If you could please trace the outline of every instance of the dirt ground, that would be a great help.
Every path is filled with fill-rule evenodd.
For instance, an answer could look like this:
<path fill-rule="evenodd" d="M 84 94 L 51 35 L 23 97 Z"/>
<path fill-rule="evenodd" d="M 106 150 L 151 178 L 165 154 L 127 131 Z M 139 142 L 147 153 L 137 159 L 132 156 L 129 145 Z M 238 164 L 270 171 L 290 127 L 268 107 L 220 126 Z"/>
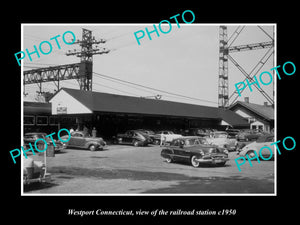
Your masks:
<path fill-rule="evenodd" d="M 50 183 L 38 184 L 32 184 L 24 187 L 24 195 L 37 194 L 71 195 L 84 194 L 115 194 L 124 195 L 147 194 L 163 195 L 170 194 L 274 194 L 274 161 L 253 161 L 253 167 L 250 167 L 248 162 L 241 166 L 241 173 L 233 160 L 239 156 L 234 152 L 229 152 L 229 160 L 224 167 L 208 166 L 202 166 L 198 168 L 194 168 L 187 163 L 166 163 L 160 155 L 162 147 L 157 146 L 137 147 L 122 145 L 109 145 L 102 151 L 96 151 L 92 152 L 88 150 L 74 149 L 65 149 L 53 157 L 47 157 L 47 172 L 51 173 L 52 179 Z M 43 157 L 37 156 L 33 156 L 37 159 Z"/>

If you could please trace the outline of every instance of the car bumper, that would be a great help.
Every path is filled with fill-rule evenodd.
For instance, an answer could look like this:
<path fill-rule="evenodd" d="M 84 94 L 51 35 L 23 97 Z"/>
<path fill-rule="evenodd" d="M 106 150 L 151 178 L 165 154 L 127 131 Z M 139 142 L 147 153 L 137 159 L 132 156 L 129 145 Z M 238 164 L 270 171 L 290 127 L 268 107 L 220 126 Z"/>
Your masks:
<path fill-rule="evenodd" d="M 229 160 L 229 158 L 227 157 L 210 157 L 208 158 L 204 157 L 202 158 L 194 159 L 200 163 L 205 163 L 212 164 L 223 163 Z"/>
<path fill-rule="evenodd" d="M 49 183 L 51 180 L 51 174 L 49 173 L 45 173 L 43 177 L 34 178 L 30 179 L 25 176 L 23 180 L 23 185 L 27 185 L 33 183 Z"/>

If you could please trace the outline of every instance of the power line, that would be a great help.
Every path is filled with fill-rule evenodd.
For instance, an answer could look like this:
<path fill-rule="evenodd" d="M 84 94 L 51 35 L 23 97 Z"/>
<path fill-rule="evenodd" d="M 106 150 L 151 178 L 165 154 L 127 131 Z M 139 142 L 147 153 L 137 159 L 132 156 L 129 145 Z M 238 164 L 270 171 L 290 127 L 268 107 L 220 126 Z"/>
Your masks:
<path fill-rule="evenodd" d="M 109 78 L 103 77 L 98 74 L 94 73 L 96 75 L 100 78 L 108 81 L 120 84 L 128 87 L 135 88 L 135 89 L 143 91 L 148 93 L 153 94 L 155 95 L 156 93 L 154 92 L 139 88 L 128 84 L 124 83 L 114 80 L 111 78 Z"/>
<path fill-rule="evenodd" d="M 162 90 L 150 87 L 135 83 L 123 80 L 106 75 L 94 72 L 93 73 L 98 75 L 101 76 L 115 80 L 126 83 L 137 86 L 147 89 L 156 91 L 172 95 L 189 99 L 194 100 L 206 102 L 211 103 L 217 103 L 217 102 L 201 99 L 183 95 L 182 94 L 178 94 L 167 91 Z"/>
<path fill-rule="evenodd" d="M 93 81 L 93 86 L 94 84 L 97 85 L 102 86 L 110 89 L 125 93 L 135 96 L 139 97 L 139 96 L 135 94 L 130 92 L 124 91 L 114 88 L 101 84 L 94 82 Z"/>

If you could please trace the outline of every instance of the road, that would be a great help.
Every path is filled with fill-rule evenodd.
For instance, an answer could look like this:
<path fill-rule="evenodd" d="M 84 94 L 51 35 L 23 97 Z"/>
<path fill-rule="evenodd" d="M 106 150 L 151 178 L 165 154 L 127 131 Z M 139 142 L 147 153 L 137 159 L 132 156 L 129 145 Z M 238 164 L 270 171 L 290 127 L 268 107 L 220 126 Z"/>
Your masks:
<path fill-rule="evenodd" d="M 109 145 L 102 151 L 94 151 L 74 149 L 66 149 L 52 157 L 47 157 L 47 172 L 51 173 L 52 179 L 50 183 L 42 184 L 32 184 L 24 188 L 24 194 L 116 194 L 197 194 L 274 194 L 274 161 L 253 161 L 253 168 L 246 162 L 241 168 L 241 172 L 237 169 L 234 159 L 238 157 L 235 152 L 229 152 L 230 159 L 225 166 L 221 167 L 209 166 L 203 166 L 195 168 L 186 163 L 167 163 L 160 157 L 161 146 L 136 147 L 123 145 Z"/>

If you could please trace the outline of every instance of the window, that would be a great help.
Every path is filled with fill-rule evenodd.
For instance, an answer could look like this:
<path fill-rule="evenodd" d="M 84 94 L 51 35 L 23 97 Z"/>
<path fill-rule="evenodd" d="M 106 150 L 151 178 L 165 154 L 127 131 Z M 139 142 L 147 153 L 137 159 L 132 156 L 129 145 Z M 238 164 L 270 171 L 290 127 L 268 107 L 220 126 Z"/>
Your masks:
<path fill-rule="evenodd" d="M 50 116 L 49 119 L 49 124 L 52 125 L 57 125 L 58 123 L 58 118 L 53 116 Z"/>
<path fill-rule="evenodd" d="M 194 143 L 194 145 L 200 145 L 200 143 L 199 139 L 196 139 Z"/>
<path fill-rule="evenodd" d="M 80 133 L 73 133 L 72 136 L 75 137 L 82 137 L 84 136 Z"/>
<path fill-rule="evenodd" d="M 36 119 L 36 124 L 39 125 L 48 125 L 48 117 L 46 116 L 37 116 Z"/>
<path fill-rule="evenodd" d="M 195 145 L 195 139 L 188 139 L 187 141 L 186 139 L 185 145 L 190 146 Z"/>
<path fill-rule="evenodd" d="M 24 116 L 24 125 L 34 125 L 35 124 L 35 120 L 34 116 Z"/>
<path fill-rule="evenodd" d="M 176 139 L 178 140 L 174 140 L 172 143 L 173 146 L 180 146 L 180 141 L 182 140 Z"/>
<path fill-rule="evenodd" d="M 206 139 L 205 138 L 201 138 L 200 140 L 199 138 L 200 143 L 206 145 L 208 145 L 208 143 Z"/>

